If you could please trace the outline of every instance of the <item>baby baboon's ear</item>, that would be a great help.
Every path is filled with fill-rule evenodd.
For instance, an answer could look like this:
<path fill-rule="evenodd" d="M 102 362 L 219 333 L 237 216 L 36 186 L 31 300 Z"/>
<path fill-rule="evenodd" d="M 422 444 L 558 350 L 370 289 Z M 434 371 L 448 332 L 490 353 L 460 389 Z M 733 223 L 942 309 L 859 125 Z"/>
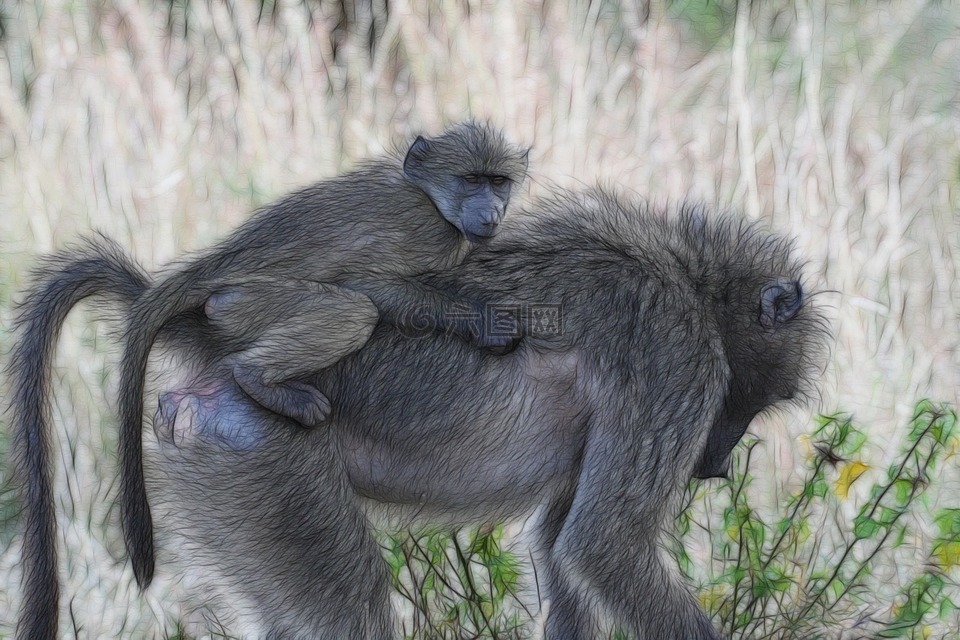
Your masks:
<path fill-rule="evenodd" d="M 422 163 L 426 160 L 430 153 L 430 143 L 422 136 L 418 136 L 411 145 L 405 157 L 403 166 L 404 174 L 410 177 L 418 176 Z"/>

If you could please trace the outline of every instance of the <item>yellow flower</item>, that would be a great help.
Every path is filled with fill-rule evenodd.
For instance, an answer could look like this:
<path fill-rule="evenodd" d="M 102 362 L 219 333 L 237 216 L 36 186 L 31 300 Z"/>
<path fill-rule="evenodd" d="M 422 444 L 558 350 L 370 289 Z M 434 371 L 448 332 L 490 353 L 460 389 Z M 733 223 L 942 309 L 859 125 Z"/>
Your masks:
<path fill-rule="evenodd" d="M 954 567 L 960 565 L 960 542 L 944 542 L 937 545 L 934 549 L 934 554 L 939 561 L 941 567 L 945 569 L 949 569 Z"/>
<path fill-rule="evenodd" d="M 835 492 L 839 498 L 844 499 L 848 497 L 850 487 L 862 474 L 871 467 L 859 460 L 850 462 L 843 463 L 840 473 L 835 485 Z"/>

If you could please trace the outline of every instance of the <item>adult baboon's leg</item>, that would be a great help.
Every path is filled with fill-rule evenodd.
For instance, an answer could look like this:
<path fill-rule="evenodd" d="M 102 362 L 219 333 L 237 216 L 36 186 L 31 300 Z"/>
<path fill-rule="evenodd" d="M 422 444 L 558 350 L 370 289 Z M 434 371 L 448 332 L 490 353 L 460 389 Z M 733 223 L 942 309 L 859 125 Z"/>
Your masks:
<path fill-rule="evenodd" d="M 162 437 L 150 496 L 157 496 L 157 510 L 165 514 L 157 525 L 169 554 L 185 553 L 183 566 L 200 573 L 200 598 L 221 600 L 240 622 L 257 627 L 257 637 L 292 638 L 391 638 L 394 634 L 389 597 L 389 576 L 378 547 L 346 477 L 328 429 L 305 431 L 263 410 L 230 383 L 203 387 L 210 391 L 204 400 L 173 416 L 173 430 L 193 433 L 187 446 L 177 447 Z M 221 435 L 212 431 L 226 420 L 242 418 L 262 424 L 244 426 L 262 435 L 254 448 L 224 447 Z"/>
<path fill-rule="evenodd" d="M 571 640 L 597 637 L 599 633 L 593 611 L 584 589 L 588 585 L 580 585 L 579 590 L 575 577 L 570 576 L 559 560 L 560 550 L 555 548 L 557 539 L 571 506 L 573 492 L 572 487 L 570 492 L 554 502 L 546 511 L 537 529 L 537 544 L 539 552 L 536 565 L 541 591 L 546 596 L 547 618 L 551 632 L 547 637 L 551 640 Z"/>
<path fill-rule="evenodd" d="M 613 381 L 597 391 L 596 406 L 604 408 L 593 415 L 573 500 L 550 552 L 552 560 L 574 583 L 578 592 L 562 591 L 560 601 L 552 603 L 547 622 L 547 638 L 589 638 L 587 631 L 567 632 L 581 608 L 596 603 L 644 640 L 717 640 L 721 638 L 684 584 L 676 568 L 670 568 L 658 543 L 664 528 L 671 525 L 678 501 L 706 441 L 707 431 L 721 410 L 729 376 L 719 348 L 697 330 L 695 323 L 674 321 L 664 303 L 659 328 L 652 325 L 638 329 L 639 340 L 651 346 L 648 357 L 622 381 Z M 689 368 L 676 366 L 676 362 L 689 363 Z"/>
<path fill-rule="evenodd" d="M 546 564 L 552 594 L 546 629 L 547 639 L 586 640 L 599 637 L 599 630 L 591 624 L 591 608 L 599 605 L 616 619 L 625 621 L 628 631 L 637 634 L 641 640 L 720 640 L 710 621 L 681 582 L 678 573 L 666 566 L 658 542 L 661 526 L 669 520 L 665 506 L 665 487 L 657 485 L 657 476 L 665 470 L 631 468 L 625 464 L 617 473 L 639 486 L 647 486 L 654 495 L 650 498 L 630 494 L 634 491 L 622 488 L 620 482 L 597 482 L 595 478 L 583 478 L 574 503 L 550 552 Z M 607 466 L 601 458 L 610 454 L 593 451 L 587 454 L 584 476 L 605 473 Z"/>

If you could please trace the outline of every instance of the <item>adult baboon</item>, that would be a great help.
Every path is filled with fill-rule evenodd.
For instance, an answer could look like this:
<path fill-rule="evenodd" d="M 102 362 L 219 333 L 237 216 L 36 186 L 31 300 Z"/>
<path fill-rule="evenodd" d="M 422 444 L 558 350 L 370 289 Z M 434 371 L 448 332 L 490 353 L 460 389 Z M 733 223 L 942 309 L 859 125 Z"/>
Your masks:
<path fill-rule="evenodd" d="M 546 627 L 549 640 L 600 637 L 600 621 L 618 624 L 645 639 L 693 640 L 719 637 L 657 545 L 659 532 L 672 521 L 681 491 L 690 477 L 723 474 L 732 448 L 757 413 L 804 392 L 822 350 L 823 320 L 802 287 L 800 269 L 785 241 L 748 224 L 688 206 L 670 217 L 596 190 L 538 203 L 535 217 L 518 221 L 449 273 L 424 276 L 424 283 L 473 299 L 495 300 L 524 308 L 528 336 L 514 352 L 497 358 L 441 334 L 411 342 L 390 326 L 379 325 L 364 348 L 316 376 L 338 409 L 324 430 L 278 429 L 280 419 L 249 401 L 197 342 L 173 350 L 203 370 L 181 370 L 171 412 L 173 433 L 162 432 L 150 484 L 168 536 L 181 540 L 172 550 L 189 549 L 205 595 L 221 596 L 224 618 L 256 623 L 257 636 L 383 638 L 392 635 L 385 568 L 365 519 L 389 515 L 404 522 L 478 523 L 539 513 L 535 534 L 541 590 L 550 603 Z M 191 334 L 190 318 L 182 318 L 174 348 Z M 561 324 L 534 326 L 546 316 Z M 204 396 L 190 392 L 199 379 Z"/>
<path fill-rule="evenodd" d="M 51 353 L 57 332 L 69 309 L 82 298 L 99 293 L 119 296 L 129 308 L 121 382 L 121 398 L 120 405 L 121 512 L 125 539 L 139 584 L 148 585 L 153 573 L 152 528 L 141 463 L 142 397 L 147 359 L 157 334 L 181 314 L 201 321 L 204 345 L 215 350 L 218 362 L 247 395 L 266 409 L 310 426 L 324 419 L 330 408 L 326 395 L 301 379 L 362 346 L 378 320 L 402 326 L 410 309 L 429 310 L 431 325 L 499 353 L 514 346 L 518 336 L 486 333 L 485 308 L 479 301 L 453 298 L 408 277 L 429 270 L 442 270 L 460 262 L 472 246 L 493 237 L 499 230 L 513 187 L 525 180 L 528 150 L 509 144 L 499 130 L 479 122 L 457 124 L 433 139 L 416 138 L 404 158 L 377 159 L 346 175 L 317 183 L 262 209 L 219 245 L 193 259 L 150 288 L 147 275 L 113 244 L 93 242 L 76 255 L 61 255 L 27 300 L 21 316 L 21 332 L 12 363 L 15 446 L 24 493 L 27 532 L 25 573 L 28 598 L 25 620 L 54 619 L 50 625 L 29 628 L 54 629 L 57 596 L 53 504 L 49 488 L 48 439 L 45 415 Z"/>

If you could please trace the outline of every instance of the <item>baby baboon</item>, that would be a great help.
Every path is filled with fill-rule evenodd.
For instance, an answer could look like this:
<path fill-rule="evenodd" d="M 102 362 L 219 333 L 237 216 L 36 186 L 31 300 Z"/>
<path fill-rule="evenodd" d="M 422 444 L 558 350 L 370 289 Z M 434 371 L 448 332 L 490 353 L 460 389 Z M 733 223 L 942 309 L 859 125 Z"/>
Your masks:
<path fill-rule="evenodd" d="M 368 169 L 311 187 L 270 207 L 253 220 L 218 248 L 151 290 L 131 316 L 143 312 L 155 329 L 177 314 L 196 306 L 196 296 L 205 297 L 204 309 L 220 341 L 239 347 L 229 355 L 235 379 L 244 391 L 264 407 L 311 427 L 325 419 L 330 410 L 329 400 L 314 386 L 296 380 L 326 367 L 363 345 L 380 317 L 397 325 L 414 319 L 454 333 L 485 348 L 509 348 L 511 336 L 492 336 L 482 330 L 484 310 L 479 304 L 461 303 L 466 308 L 455 314 L 458 303 L 405 278 L 432 268 L 443 269 L 461 261 L 469 244 L 487 240 L 497 234 L 514 186 L 524 182 L 528 152 L 507 143 L 499 131 L 470 121 L 449 129 L 435 139 L 417 138 L 406 153 L 401 174 L 386 161 L 374 162 Z M 252 244 L 272 243 L 272 249 L 252 251 L 248 264 L 223 265 Z M 291 216 L 304 219 L 286 228 L 283 222 Z M 134 343 L 132 335 L 127 344 L 142 353 L 143 343 Z M 413 312 L 429 313 L 429 318 L 410 318 Z M 298 234 L 275 241 L 272 235 Z M 479 315 L 472 325 L 464 320 Z"/>
<path fill-rule="evenodd" d="M 30 294 L 21 312 L 20 333 L 11 363 L 15 441 L 26 514 L 25 573 L 27 603 L 35 632 L 55 628 L 57 586 L 46 405 L 52 352 L 57 333 L 70 308 L 88 295 L 116 295 L 129 307 L 123 366 L 120 439 L 122 520 L 138 583 L 148 585 L 153 571 L 152 530 L 141 459 L 144 375 L 149 352 L 160 331 L 178 318 L 192 317 L 204 333 L 203 348 L 231 367 L 232 376 L 252 399 L 274 412 L 311 426 L 324 418 L 331 407 L 320 390 L 300 379 L 361 347 L 378 321 L 398 326 L 427 317 L 427 324 L 499 353 L 513 346 L 519 337 L 488 334 L 483 304 L 434 291 L 410 277 L 425 271 L 448 268 L 461 262 L 471 246 L 493 237 L 499 230 L 512 192 L 526 177 L 527 150 L 509 143 L 497 128 L 471 121 L 451 127 L 435 138 L 417 137 L 403 158 L 373 159 L 349 174 L 317 183 L 260 210 L 229 237 L 150 287 L 149 277 L 114 244 L 104 240 L 91 241 L 82 250 L 57 256 Z M 54 621 L 38 628 L 36 621 L 52 615 Z"/>
<path fill-rule="evenodd" d="M 212 292 L 203 304 L 207 316 L 223 338 L 243 347 L 230 355 L 235 379 L 244 391 L 263 406 L 310 427 L 325 419 L 330 410 L 329 400 L 314 386 L 296 380 L 326 367 L 363 345 L 381 315 L 389 322 L 422 321 L 484 347 L 509 350 L 517 336 L 493 336 L 483 330 L 485 310 L 478 304 L 454 301 L 403 278 L 434 268 L 444 269 L 461 261 L 469 244 L 485 241 L 497 234 L 513 189 L 525 180 L 528 151 L 508 144 L 498 130 L 472 122 L 452 127 L 435 139 L 417 138 L 407 152 L 401 173 L 383 160 L 363 171 L 319 184 L 274 205 L 263 212 L 271 228 L 246 234 L 244 228 L 211 254 L 152 290 L 138 308 L 150 309 L 144 314 L 161 323 L 196 304 L 194 295 Z M 223 269 L 221 261 L 252 240 L 263 243 L 263 236 L 292 232 L 306 236 L 281 239 L 272 251 L 255 251 L 255 262 Z M 291 229 L 284 228 L 283 217 L 306 218 Z M 172 298 L 184 300 L 180 307 L 169 307 Z M 212 265 L 218 273 L 197 272 Z M 415 311 L 431 317 L 410 318 Z"/>

